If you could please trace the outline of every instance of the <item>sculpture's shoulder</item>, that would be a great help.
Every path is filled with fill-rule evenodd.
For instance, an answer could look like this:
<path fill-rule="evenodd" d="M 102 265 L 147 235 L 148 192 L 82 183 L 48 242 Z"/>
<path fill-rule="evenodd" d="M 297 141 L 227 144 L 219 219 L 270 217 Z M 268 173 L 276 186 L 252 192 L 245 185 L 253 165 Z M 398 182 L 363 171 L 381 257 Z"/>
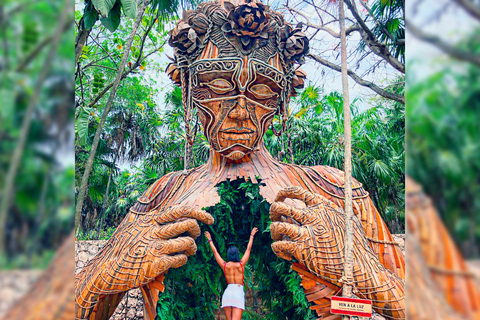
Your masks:
<path fill-rule="evenodd" d="M 149 212 L 158 208 L 174 195 L 179 186 L 183 184 L 185 180 L 189 175 L 184 173 L 183 171 L 176 171 L 168 173 L 161 178 L 156 181 L 146 189 L 142 195 L 138 198 L 136 203 L 132 207 L 130 211 L 141 214 Z"/>
<path fill-rule="evenodd" d="M 305 166 L 301 166 L 302 169 L 313 182 L 324 191 L 328 193 L 333 194 L 344 197 L 344 187 L 345 185 L 344 172 L 336 168 L 322 165 L 309 167 Z M 368 196 L 368 192 L 365 191 L 362 185 L 359 181 L 352 177 L 352 187 L 353 197 L 363 197 Z"/>

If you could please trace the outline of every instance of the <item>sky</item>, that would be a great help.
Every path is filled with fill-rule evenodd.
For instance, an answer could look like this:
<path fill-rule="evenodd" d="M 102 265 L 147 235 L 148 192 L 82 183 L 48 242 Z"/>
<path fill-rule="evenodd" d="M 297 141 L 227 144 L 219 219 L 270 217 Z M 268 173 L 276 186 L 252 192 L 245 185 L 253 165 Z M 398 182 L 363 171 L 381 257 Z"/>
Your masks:
<path fill-rule="evenodd" d="M 472 25 L 478 24 L 468 13 L 455 5 L 449 0 L 417 0 L 415 1 L 406 1 L 406 15 L 410 22 L 418 27 L 422 28 L 424 32 L 441 37 L 445 41 L 452 44 L 459 40 L 471 29 Z M 406 42 L 407 75 L 411 72 L 419 80 L 428 76 L 437 71 L 442 65 L 436 62 L 448 59 L 446 54 L 433 46 L 419 40 L 412 35 L 407 31 Z"/>

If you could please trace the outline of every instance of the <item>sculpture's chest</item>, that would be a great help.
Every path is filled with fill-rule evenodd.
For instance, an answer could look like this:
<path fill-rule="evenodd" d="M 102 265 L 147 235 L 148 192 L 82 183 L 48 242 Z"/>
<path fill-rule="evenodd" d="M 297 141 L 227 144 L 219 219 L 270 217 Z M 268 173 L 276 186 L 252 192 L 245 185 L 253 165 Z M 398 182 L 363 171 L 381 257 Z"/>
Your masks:
<path fill-rule="evenodd" d="M 253 162 L 228 165 L 217 171 L 211 171 L 207 165 L 191 170 L 186 174 L 179 172 L 173 173 L 159 180 L 148 189 L 131 210 L 138 212 L 148 212 L 164 206 L 185 205 L 197 209 L 213 206 L 219 202 L 220 198 L 217 191 L 217 185 L 223 181 L 241 179 L 250 180 L 254 183 L 261 183 L 260 193 L 269 203 L 273 203 L 278 192 L 283 188 L 293 186 L 300 186 L 312 192 L 319 193 L 336 202 L 343 201 L 343 173 L 336 169 L 328 167 L 309 167 L 297 166 L 280 163 L 273 163 L 264 164 L 260 161 L 257 163 Z M 354 198 L 368 196 L 357 181 L 354 185 Z"/>

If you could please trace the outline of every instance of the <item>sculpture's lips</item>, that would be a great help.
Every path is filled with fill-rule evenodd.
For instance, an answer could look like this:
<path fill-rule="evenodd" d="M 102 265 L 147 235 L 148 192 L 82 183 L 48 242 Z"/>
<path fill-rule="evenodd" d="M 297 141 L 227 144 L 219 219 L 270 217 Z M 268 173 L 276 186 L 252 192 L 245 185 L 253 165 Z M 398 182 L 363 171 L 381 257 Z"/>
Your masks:
<path fill-rule="evenodd" d="M 230 128 L 219 130 L 219 132 L 233 134 L 250 134 L 255 132 L 254 130 L 247 128 L 240 128 L 242 129 L 231 127 L 233 128 Z"/>

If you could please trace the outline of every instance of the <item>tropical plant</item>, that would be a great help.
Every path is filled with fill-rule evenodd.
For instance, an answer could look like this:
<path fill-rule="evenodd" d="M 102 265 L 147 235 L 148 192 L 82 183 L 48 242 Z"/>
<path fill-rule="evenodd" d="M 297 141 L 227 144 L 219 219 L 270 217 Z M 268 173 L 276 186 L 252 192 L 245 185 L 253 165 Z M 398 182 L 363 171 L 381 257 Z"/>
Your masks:
<path fill-rule="evenodd" d="M 477 80 L 480 75 L 480 67 L 472 64 L 460 68 L 447 61 L 438 71 L 423 79 L 419 79 L 413 71 L 407 78 L 409 88 L 407 95 L 409 106 L 407 113 L 409 124 L 407 128 L 408 155 L 407 172 L 415 180 L 422 185 L 424 190 L 429 196 L 445 222 L 446 227 L 466 257 L 479 257 L 478 244 L 480 240 L 479 218 L 480 202 L 478 201 L 480 193 L 479 174 L 480 170 L 480 131 L 478 130 L 480 86 Z M 476 32 L 468 38 L 470 48 L 480 52 L 480 43 L 477 31 Z"/>
<path fill-rule="evenodd" d="M 73 163 L 69 162 L 66 154 L 72 135 L 68 127 L 74 117 L 70 103 L 73 92 L 68 36 L 65 32 L 71 20 L 69 3 L 64 1 L 49 4 L 37 2 L 21 1 L 3 1 L 0 5 L 0 28 L 2 35 L 2 44 L 0 48 L 0 100 L 2 104 L 0 113 L 0 267 L 43 267 L 51 257 L 58 244 L 71 229 L 69 211 L 73 201 L 71 191 L 73 179 Z"/>
<path fill-rule="evenodd" d="M 349 41 L 348 56 L 348 76 L 357 84 L 369 89 L 377 95 L 390 100 L 405 104 L 405 98 L 403 94 L 394 91 L 391 87 L 400 84 L 395 80 L 401 80 L 401 75 L 405 75 L 405 11 L 404 0 L 376 0 L 370 1 L 344 0 L 346 5 L 347 23 L 345 32 L 348 40 L 357 35 L 362 39 Z M 336 26 L 339 22 L 336 4 L 340 1 L 323 1 L 306 0 L 300 1 L 287 2 L 285 6 L 295 21 L 300 22 L 307 26 L 307 31 L 311 32 L 310 52 L 307 56 L 320 65 L 322 69 L 322 75 L 341 72 L 342 66 L 339 60 L 341 35 Z M 374 77 L 376 70 L 381 67 L 387 69 L 387 86 L 383 81 L 385 77 L 380 80 Z"/>

